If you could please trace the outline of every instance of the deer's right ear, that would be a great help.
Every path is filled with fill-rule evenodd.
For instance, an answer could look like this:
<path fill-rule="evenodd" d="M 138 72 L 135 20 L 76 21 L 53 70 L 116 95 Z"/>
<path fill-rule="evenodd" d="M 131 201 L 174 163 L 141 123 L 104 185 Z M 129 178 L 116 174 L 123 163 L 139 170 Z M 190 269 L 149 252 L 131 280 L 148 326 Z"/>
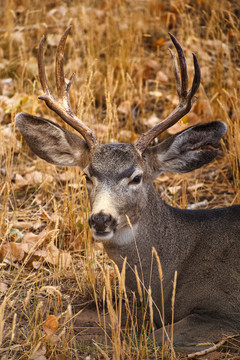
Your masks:
<path fill-rule="evenodd" d="M 90 153 L 86 142 L 73 133 L 48 120 L 30 115 L 25 113 L 20 113 L 16 115 L 15 120 L 17 127 L 33 152 L 41 158 L 52 164 L 64 166 L 79 166 L 82 170 L 86 167 L 90 160 Z"/>
<path fill-rule="evenodd" d="M 169 171 L 167 172 L 185 173 L 196 169 L 212 161 L 218 153 L 218 149 L 214 149 L 222 137 L 226 132 L 227 128 L 226 124 L 220 121 L 211 122 L 190 127 L 172 136 L 161 143 L 155 146 L 147 148 L 144 156 L 147 162 L 150 166 L 153 178 L 158 176 L 162 172 Z"/>

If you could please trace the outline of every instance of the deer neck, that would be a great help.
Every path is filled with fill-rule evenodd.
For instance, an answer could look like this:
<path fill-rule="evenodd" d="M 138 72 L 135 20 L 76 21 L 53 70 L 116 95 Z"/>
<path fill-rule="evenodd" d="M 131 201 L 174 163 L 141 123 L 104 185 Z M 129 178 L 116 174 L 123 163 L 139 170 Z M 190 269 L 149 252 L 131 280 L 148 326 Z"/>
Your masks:
<path fill-rule="evenodd" d="M 129 264 L 133 267 L 141 262 L 142 266 L 148 271 L 153 257 L 152 249 L 155 248 L 158 254 L 165 274 L 168 273 L 172 278 L 175 270 L 180 268 L 181 265 L 192 252 L 195 246 L 195 242 L 198 237 L 189 239 L 186 235 L 186 222 L 185 211 L 171 207 L 164 202 L 157 193 L 152 183 L 146 189 L 146 197 L 143 202 L 142 206 L 138 211 L 139 216 L 135 220 L 130 226 L 126 222 L 126 226 L 115 233 L 114 237 L 109 241 L 104 242 L 104 247 L 110 257 L 121 269 L 124 258 L 126 257 Z"/>
<path fill-rule="evenodd" d="M 132 216 L 129 216 L 129 221 L 126 221 L 126 225 L 117 231 L 112 239 L 103 243 L 105 249 L 110 257 L 120 268 L 124 258 L 127 257 L 131 264 L 138 254 L 144 258 L 152 252 L 152 247 L 159 248 L 159 238 L 161 238 L 161 227 L 159 227 L 159 220 L 162 215 L 163 219 L 167 218 L 168 206 L 161 200 L 152 183 L 146 186 L 146 190 L 141 203 Z"/>

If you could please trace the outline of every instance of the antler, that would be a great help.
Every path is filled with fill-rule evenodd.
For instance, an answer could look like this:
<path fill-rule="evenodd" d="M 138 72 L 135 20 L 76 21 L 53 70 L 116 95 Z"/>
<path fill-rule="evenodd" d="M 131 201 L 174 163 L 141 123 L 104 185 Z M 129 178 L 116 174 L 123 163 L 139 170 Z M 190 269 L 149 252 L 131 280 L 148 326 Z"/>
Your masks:
<path fill-rule="evenodd" d="M 177 122 L 190 111 L 193 103 L 193 98 L 199 87 L 201 78 L 201 74 L 199 65 L 196 57 L 193 52 L 194 69 L 195 71 L 191 89 L 188 91 L 188 77 L 186 61 L 184 53 L 182 48 L 176 39 L 173 35 L 169 33 L 169 34 L 178 54 L 180 69 L 181 76 L 180 76 L 176 57 L 170 48 L 169 50 L 172 56 L 173 62 L 173 67 L 176 83 L 177 91 L 179 98 L 179 103 L 173 111 L 167 118 L 144 134 L 142 134 L 136 144 L 136 147 L 142 154 L 146 148 L 147 148 L 151 141 L 164 131 L 175 124 Z"/>
<path fill-rule="evenodd" d="M 80 121 L 74 113 L 71 106 L 69 98 L 69 90 L 72 83 L 74 79 L 75 74 L 73 73 L 69 80 L 65 79 L 64 74 L 63 66 L 64 62 L 64 49 L 67 37 L 71 28 L 70 25 L 65 31 L 60 40 L 59 44 L 57 48 L 56 57 L 56 66 L 55 70 L 57 91 L 57 97 L 54 97 L 51 92 L 47 80 L 43 56 L 43 47 L 45 40 L 45 36 L 43 36 L 41 40 L 39 45 L 38 58 L 38 66 L 39 78 L 44 92 L 45 93 L 38 98 L 44 100 L 46 104 L 49 108 L 55 112 L 67 123 L 81 134 L 84 138 L 89 146 L 90 150 L 97 144 L 97 139 L 93 133 L 85 124 Z"/>

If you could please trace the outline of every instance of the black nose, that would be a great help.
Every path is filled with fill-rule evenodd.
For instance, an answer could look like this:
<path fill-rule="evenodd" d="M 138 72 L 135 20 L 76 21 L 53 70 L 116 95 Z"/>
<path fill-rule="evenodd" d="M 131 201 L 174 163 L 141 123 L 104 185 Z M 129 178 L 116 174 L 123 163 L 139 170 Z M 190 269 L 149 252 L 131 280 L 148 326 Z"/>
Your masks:
<path fill-rule="evenodd" d="M 89 223 L 90 227 L 95 229 L 98 232 L 104 232 L 108 226 L 109 228 L 113 222 L 112 216 L 110 215 L 105 214 L 101 212 L 100 213 L 91 215 L 89 219 Z"/>

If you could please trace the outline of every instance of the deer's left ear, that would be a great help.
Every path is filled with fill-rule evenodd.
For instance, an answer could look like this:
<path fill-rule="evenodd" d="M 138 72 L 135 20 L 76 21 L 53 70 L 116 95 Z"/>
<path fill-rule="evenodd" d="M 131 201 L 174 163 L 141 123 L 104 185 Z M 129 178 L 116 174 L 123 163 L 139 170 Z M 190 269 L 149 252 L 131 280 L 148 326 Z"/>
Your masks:
<path fill-rule="evenodd" d="M 90 152 L 87 143 L 77 135 L 46 119 L 41 118 L 25 113 L 18 113 L 15 118 L 15 122 L 22 135 L 33 152 L 41 158 L 50 163 L 62 166 L 79 166 L 81 170 L 86 167 L 90 160 Z"/>
<path fill-rule="evenodd" d="M 210 123 L 193 126 L 167 139 L 158 145 L 147 148 L 143 155 L 143 156 L 149 164 L 152 171 L 152 176 L 157 177 L 162 171 L 181 173 L 189 172 L 195 169 L 199 168 L 205 164 L 207 164 L 215 158 L 218 152 L 218 149 L 211 149 L 212 146 L 216 146 L 226 132 L 227 128 L 226 124 L 220 121 L 215 121 Z"/>

